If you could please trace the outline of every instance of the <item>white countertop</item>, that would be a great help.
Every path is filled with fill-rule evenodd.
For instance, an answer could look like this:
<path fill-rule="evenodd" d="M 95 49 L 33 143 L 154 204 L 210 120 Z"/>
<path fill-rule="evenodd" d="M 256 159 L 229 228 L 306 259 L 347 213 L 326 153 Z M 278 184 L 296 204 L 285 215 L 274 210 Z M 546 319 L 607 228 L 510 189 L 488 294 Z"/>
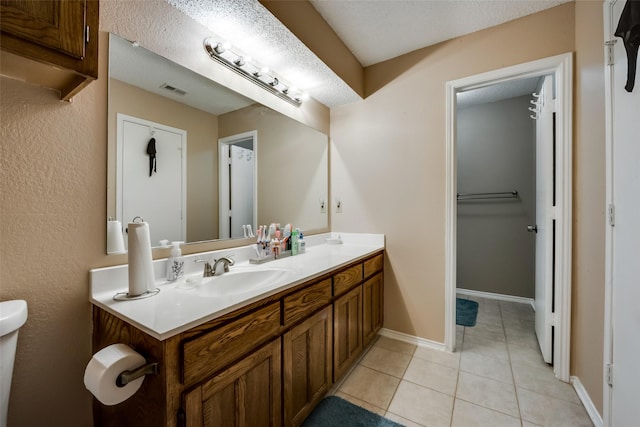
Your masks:
<path fill-rule="evenodd" d="M 128 291 L 128 266 L 124 265 L 90 270 L 91 283 L 90 302 L 158 339 L 163 340 L 261 299 L 292 287 L 362 258 L 366 257 L 384 248 L 384 235 L 368 234 L 338 233 L 335 232 L 305 237 L 307 248 L 305 253 L 276 260 L 257 265 L 250 265 L 248 259 L 255 256 L 254 249 L 250 246 L 184 256 L 187 277 L 195 278 L 201 276 L 203 265 L 192 262 L 197 258 L 209 260 L 223 256 L 232 256 L 236 263 L 230 269 L 283 269 L 288 270 L 283 277 L 268 287 L 241 294 L 214 297 L 202 296 L 198 290 L 199 286 L 215 286 L 215 278 L 205 280 L 205 282 L 192 287 L 185 287 L 164 281 L 167 260 L 163 259 L 154 261 L 156 284 L 161 291 L 154 296 L 140 300 L 116 301 L 113 298 L 116 293 Z M 326 238 L 341 236 L 343 243 L 338 245 L 326 244 Z"/>

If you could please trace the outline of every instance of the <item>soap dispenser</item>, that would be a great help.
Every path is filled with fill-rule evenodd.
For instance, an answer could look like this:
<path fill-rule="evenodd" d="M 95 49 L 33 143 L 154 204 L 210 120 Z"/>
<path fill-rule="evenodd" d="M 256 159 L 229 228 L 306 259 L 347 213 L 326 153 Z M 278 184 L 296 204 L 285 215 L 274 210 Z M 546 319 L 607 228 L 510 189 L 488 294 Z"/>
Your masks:
<path fill-rule="evenodd" d="M 174 282 L 183 277 L 184 275 L 184 260 L 182 256 L 180 247 L 181 241 L 173 241 L 172 243 L 173 247 L 171 251 L 171 255 L 168 260 L 167 265 L 167 280 L 170 282 Z"/>

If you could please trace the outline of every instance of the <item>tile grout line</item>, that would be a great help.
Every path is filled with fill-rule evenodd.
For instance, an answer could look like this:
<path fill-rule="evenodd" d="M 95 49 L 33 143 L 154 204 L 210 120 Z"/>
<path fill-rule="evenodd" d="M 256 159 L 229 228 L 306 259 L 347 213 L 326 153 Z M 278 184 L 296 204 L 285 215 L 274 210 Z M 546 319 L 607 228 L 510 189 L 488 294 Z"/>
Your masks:
<path fill-rule="evenodd" d="M 460 356 L 458 362 L 457 372 L 456 377 L 456 383 L 454 391 L 453 402 L 451 411 L 450 422 L 450 427 L 453 425 L 453 416 L 455 409 L 456 404 L 458 387 L 461 368 L 462 356 L 464 349 L 464 341 L 467 327 L 463 326 L 462 338 L 460 348 Z"/>
<path fill-rule="evenodd" d="M 504 318 L 502 314 L 502 307 L 500 303 L 498 303 L 498 307 L 506 346 L 508 359 L 509 361 L 509 366 L 512 377 L 513 383 L 513 388 L 514 394 L 516 401 L 516 405 L 518 413 L 518 419 L 519 417 L 521 427 L 524 425 L 524 421 L 523 421 L 517 389 L 514 371 L 513 370 L 513 365 L 511 359 L 511 352 L 508 343 L 505 325 L 504 322 Z"/>

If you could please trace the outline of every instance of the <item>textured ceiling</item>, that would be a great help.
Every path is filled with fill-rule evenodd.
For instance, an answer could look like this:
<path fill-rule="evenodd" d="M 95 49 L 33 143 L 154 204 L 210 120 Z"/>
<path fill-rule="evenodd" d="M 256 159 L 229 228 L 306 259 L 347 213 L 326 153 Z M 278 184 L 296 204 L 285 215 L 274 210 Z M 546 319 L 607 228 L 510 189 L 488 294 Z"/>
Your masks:
<path fill-rule="evenodd" d="M 437 43 L 499 24 L 571 1 L 566 0 L 385 0 L 309 0 L 312 4 L 358 59 L 364 67 Z"/>
<path fill-rule="evenodd" d="M 572 0 L 309 0 L 364 67 L 446 40 L 493 26 L 567 2 Z M 218 37 L 230 42 L 237 50 L 252 57 L 261 65 L 266 65 L 277 72 L 282 81 L 299 87 L 321 103 L 333 107 L 357 101 L 361 98 L 260 3 L 256 0 L 165 0 L 196 21 L 210 29 L 214 38 Z"/>

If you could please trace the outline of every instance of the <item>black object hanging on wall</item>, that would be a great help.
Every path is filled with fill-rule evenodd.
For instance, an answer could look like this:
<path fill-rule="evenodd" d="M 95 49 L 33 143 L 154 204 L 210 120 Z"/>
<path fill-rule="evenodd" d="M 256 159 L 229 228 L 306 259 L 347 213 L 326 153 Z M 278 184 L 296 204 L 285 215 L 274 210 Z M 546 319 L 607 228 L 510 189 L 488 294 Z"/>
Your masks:
<path fill-rule="evenodd" d="M 627 0 L 622 12 L 618 26 L 614 34 L 617 37 L 621 37 L 623 41 L 627 56 L 628 65 L 627 80 L 625 87 L 626 92 L 632 92 L 635 84 L 636 70 L 638 52 L 640 45 L 640 0 Z"/>
<path fill-rule="evenodd" d="M 151 177 L 153 173 L 153 172 L 157 172 L 156 153 L 157 155 L 156 146 L 156 142 L 155 138 L 151 138 L 148 143 L 147 146 L 147 153 L 149 156 L 149 176 Z"/>

